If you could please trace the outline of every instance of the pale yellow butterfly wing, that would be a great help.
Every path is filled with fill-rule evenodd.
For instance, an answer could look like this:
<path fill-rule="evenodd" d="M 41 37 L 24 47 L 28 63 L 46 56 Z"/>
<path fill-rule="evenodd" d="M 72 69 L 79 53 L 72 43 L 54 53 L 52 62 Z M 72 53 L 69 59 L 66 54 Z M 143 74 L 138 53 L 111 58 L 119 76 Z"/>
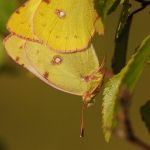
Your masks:
<path fill-rule="evenodd" d="M 10 57 L 17 63 L 25 67 L 29 66 L 28 65 L 27 61 L 24 56 L 25 53 L 24 48 L 25 40 L 23 40 L 14 35 L 10 35 L 6 37 L 4 41 L 4 45 L 7 52 Z"/>
<path fill-rule="evenodd" d="M 22 39 L 17 36 L 13 35 L 10 35 L 5 39 L 4 44 L 8 54 L 15 62 L 23 66 L 39 78 L 49 85 L 50 85 L 55 88 L 72 94 L 84 96 L 87 98 L 91 98 L 94 90 L 99 86 L 103 78 L 103 74 L 99 71 L 99 65 L 97 57 L 93 48 L 94 47 L 91 47 L 85 51 L 71 54 L 58 54 L 51 51 L 46 47 L 40 44 L 34 42 L 30 42 Z"/>
<path fill-rule="evenodd" d="M 29 0 L 25 3 L 13 13 L 9 20 L 7 24 L 7 28 L 10 32 L 15 34 L 23 38 L 34 40 L 36 40 L 36 38 L 33 33 L 33 18 L 35 11 L 36 10 L 38 6 L 41 1 L 42 0 Z"/>
<path fill-rule="evenodd" d="M 35 13 L 33 21 L 34 27 L 34 33 L 46 44 L 51 48 L 60 52 L 70 52 L 79 51 L 87 47 L 95 31 L 95 29 L 94 25 L 97 18 L 97 14 L 95 9 L 94 8 L 94 4 L 93 0 L 43 0 L 38 7 Z"/>
<path fill-rule="evenodd" d="M 31 72 L 36 76 L 42 80 L 46 83 L 49 84 L 45 78 L 44 78 L 31 66 L 26 57 L 26 55 L 25 51 L 24 46 L 26 42 L 26 41 L 16 36 L 11 34 L 10 36 L 9 34 L 9 36 L 5 38 L 4 43 L 5 48 L 9 56 L 18 64 L 22 66 Z"/>
<path fill-rule="evenodd" d="M 99 68 L 99 63 L 96 55 L 94 50 L 92 46 L 85 51 L 80 52 L 76 53 L 66 54 L 59 54 L 55 52 L 51 51 L 46 47 L 40 44 L 36 44 L 32 42 L 27 42 L 25 47 L 26 51 L 27 58 L 28 58 L 31 65 L 35 68 L 37 72 L 41 75 L 53 86 L 54 86 L 63 91 L 66 92 L 77 95 L 82 95 L 82 96 L 89 92 L 90 93 L 91 93 L 97 88 L 101 81 L 103 76 L 102 74 L 98 72 Z"/>

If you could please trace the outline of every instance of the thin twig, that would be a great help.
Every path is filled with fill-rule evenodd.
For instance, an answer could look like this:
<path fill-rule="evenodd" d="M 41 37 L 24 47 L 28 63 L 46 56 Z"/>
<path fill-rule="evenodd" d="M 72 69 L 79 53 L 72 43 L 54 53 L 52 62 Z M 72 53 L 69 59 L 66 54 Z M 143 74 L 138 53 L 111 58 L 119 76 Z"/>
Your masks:
<path fill-rule="evenodd" d="M 150 1 L 138 0 L 134 0 L 137 2 L 141 3 L 143 5 L 149 5 L 150 3 Z"/>
<path fill-rule="evenodd" d="M 123 134 L 125 139 L 131 143 L 137 146 L 143 150 L 150 150 L 150 145 L 147 144 L 137 137 L 134 132 L 129 118 L 129 109 L 131 97 L 127 91 L 124 91 L 124 93 L 120 99 L 120 104 L 122 112 L 118 119 L 119 119 L 122 129 L 123 133 L 124 132 Z"/>

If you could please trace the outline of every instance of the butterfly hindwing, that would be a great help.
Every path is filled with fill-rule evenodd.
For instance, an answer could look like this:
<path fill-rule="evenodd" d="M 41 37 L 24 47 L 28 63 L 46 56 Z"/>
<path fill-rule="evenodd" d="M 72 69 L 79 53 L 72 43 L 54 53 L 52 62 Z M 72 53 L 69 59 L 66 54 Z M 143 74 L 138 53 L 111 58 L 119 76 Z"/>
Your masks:
<path fill-rule="evenodd" d="M 97 79 L 97 74 L 96 72 L 99 68 L 99 63 L 96 55 L 94 50 L 92 46 L 85 51 L 79 52 L 78 53 L 64 54 L 57 53 L 53 51 L 50 51 L 47 47 L 37 43 L 36 44 L 32 42 L 27 42 L 25 47 L 26 51 L 26 54 L 29 61 L 33 68 L 42 76 L 53 86 L 63 91 L 77 95 L 82 95 L 89 91 L 93 90 L 99 85 L 101 78 L 102 80 L 102 76 L 100 73 Z M 88 77 L 95 73 L 96 78 L 93 80 L 89 80 Z"/>
<path fill-rule="evenodd" d="M 77 95 L 81 95 L 82 96 L 86 94 L 87 93 L 93 93 L 94 90 L 98 87 L 101 82 L 103 78 L 103 74 L 97 70 L 99 70 L 99 63 L 95 52 L 93 46 L 89 47 L 86 51 L 78 52 L 79 53 L 63 54 L 57 53 L 53 51 L 52 51 L 47 47 L 38 43 L 29 41 L 22 39 L 15 35 L 10 35 L 5 39 L 4 44 L 7 52 L 10 57 L 17 63 L 22 66 L 23 66 L 43 81 L 49 85 L 55 88 L 65 92 Z"/>
<path fill-rule="evenodd" d="M 14 61 L 20 65 L 25 66 L 23 67 L 28 67 L 29 65 L 27 62 L 26 58 L 24 56 L 25 53 L 23 52 L 25 52 L 24 49 L 25 40 L 23 40 L 14 35 L 9 35 L 9 36 L 5 38 L 4 43 L 5 48 L 8 54 Z"/>
<path fill-rule="evenodd" d="M 26 40 L 22 39 L 15 35 L 11 35 L 13 34 L 9 35 L 9 36 L 5 38 L 4 43 L 5 48 L 9 56 L 18 64 L 22 66 L 31 72 L 36 76 L 46 83 L 49 84 L 47 80 L 40 75 L 32 66 L 28 61 L 26 57 L 26 55 L 24 47 L 25 46 Z"/>

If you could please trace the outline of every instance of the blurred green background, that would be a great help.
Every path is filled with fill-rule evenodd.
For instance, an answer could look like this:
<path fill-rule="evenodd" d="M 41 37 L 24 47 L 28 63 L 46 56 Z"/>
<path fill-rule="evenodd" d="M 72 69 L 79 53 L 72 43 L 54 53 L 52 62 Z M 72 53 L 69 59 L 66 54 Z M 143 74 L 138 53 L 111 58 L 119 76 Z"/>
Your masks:
<path fill-rule="evenodd" d="M 92 150 L 90 149 L 99 150 L 111 150 L 115 149 L 130 150 L 138 150 L 138 148 L 128 143 L 127 141 L 113 137 L 109 144 L 105 143 L 101 127 L 101 112 L 102 96 L 100 93 L 97 97 L 95 106 L 85 111 L 85 138 L 79 138 L 81 117 L 81 106 L 82 102 L 80 97 L 75 96 L 58 91 L 48 86 L 41 81 L 13 62 L 6 54 L 2 45 L 2 38 L 8 34 L 6 31 L 5 26 L 9 16 L 23 1 L 11 0 L 0 0 L 0 92 L 0 150 L 84 150 Z M 130 110 L 131 121 L 133 125 L 135 133 L 146 142 L 150 144 L 150 136 L 141 119 L 139 109 L 146 101 L 150 99 L 150 66 L 147 65 L 138 84 L 134 93 L 133 100 Z M 105 35 L 102 37 L 95 36 L 93 42 L 96 48 L 100 61 L 105 52 L 107 54 L 107 66 L 110 66 L 114 48 L 114 36 L 120 11 L 120 7 L 113 14 L 107 17 Z M 149 7 L 135 16 L 132 25 L 129 41 L 129 46 L 128 59 L 135 49 L 150 31 L 150 20 Z M 140 6 L 138 4 L 133 2 L 134 9 Z"/>

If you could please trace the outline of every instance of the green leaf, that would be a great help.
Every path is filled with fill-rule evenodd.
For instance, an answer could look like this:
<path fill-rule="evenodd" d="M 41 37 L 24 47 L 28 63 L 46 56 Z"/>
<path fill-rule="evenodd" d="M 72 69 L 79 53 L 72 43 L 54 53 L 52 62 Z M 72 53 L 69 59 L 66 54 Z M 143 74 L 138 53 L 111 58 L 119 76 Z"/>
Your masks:
<path fill-rule="evenodd" d="M 120 71 L 125 65 L 126 61 L 126 57 L 128 41 L 129 35 L 131 24 L 133 17 L 131 16 L 129 17 L 130 10 L 130 6 L 128 2 L 128 0 L 125 0 L 124 4 L 123 5 L 119 21 L 116 33 L 115 40 L 115 50 L 112 62 L 113 71 L 115 74 L 119 72 L 120 72 Z"/>
<path fill-rule="evenodd" d="M 104 14 L 104 1 L 106 0 L 94 0 L 95 6 L 96 9 L 98 13 L 102 20 L 103 22 L 104 16 L 103 18 Z"/>
<path fill-rule="evenodd" d="M 106 83 L 105 88 L 103 94 L 104 95 L 103 100 L 103 108 L 102 112 L 103 126 L 104 136 L 105 134 L 105 140 L 108 142 L 110 138 L 112 133 L 112 129 L 114 120 L 114 114 L 116 106 L 117 99 L 119 99 L 119 97 L 122 87 L 125 87 L 131 95 L 137 82 L 144 68 L 144 67 L 148 60 L 150 55 L 150 35 L 146 37 L 146 38 L 141 44 L 137 51 L 131 58 L 128 62 L 126 66 L 121 70 L 121 72 L 114 76 Z"/>
<path fill-rule="evenodd" d="M 123 1 L 121 0 L 95 0 L 95 7 L 97 10 L 103 21 L 104 21 L 105 18 L 108 13 L 110 13 L 116 9 L 118 5 Z"/>
<path fill-rule="evenodd" d="M 131 93 L 132 93 L 137 82 L 138 81 L 143 70 L 145 65 L 149 59 L 150 53 L 150 35 L 148 35 L 143 41 L 137 50 L 137 51 L 132 57 L 125 68 L 120 72 L 124 72 L 124 77 L 123 84 L 127 87 L 130 92 Z"/>
<path fill-rule="evenodd" d="M 113 4 L 111 8 L 109 9 L 108 14 L 110 14 L 115 11 L 121 2 L 121 0 L 116 0 Z"/>
<path fill-rule="evenodd" d="M 110 136 L 111 138 L 113 124 L 114 116 L 114 112 L 116 104 L 116 100 L 118 96 L 120 84 L 121 84 L 121 75 L 119 74 L 115 76 L 106 83 L 105 88 L 103 92 L 104 97 L 103 98 L 103 107 L 102 114 L 103 126 L 103 130 L 106 142 L 109 142 Z"/>
<path fill-rule="evenodd" d="M 129 4 L 129 0 L 125 0 L 123 4 L 123 6 L 120 17 L 117 29 L 116 34 L 116 39 L 120 37 L 124 30 L 126 25 L 127 25 L 130 20 L 129 15 L 130 15 L 131 5 Z"/>
<path fill-rule="evenodd" d="M 17 6 L 18 3 L 17 0 L 1 0 L 0 5 L 0 12 L 1 16 L 0 21 L 0 33 L 4 33 L 2 34 L 6 33 L 6 23 L 8 19 L 14 10 Z"/>
<path fill-rule="evenodd" d="M 140 111 L 141 113 L 142 119 L 145 123 L 145 124 L 149 131 L 150 133 L 150 101 L 149 101 L 143 106 L 142 106 Z"/>

